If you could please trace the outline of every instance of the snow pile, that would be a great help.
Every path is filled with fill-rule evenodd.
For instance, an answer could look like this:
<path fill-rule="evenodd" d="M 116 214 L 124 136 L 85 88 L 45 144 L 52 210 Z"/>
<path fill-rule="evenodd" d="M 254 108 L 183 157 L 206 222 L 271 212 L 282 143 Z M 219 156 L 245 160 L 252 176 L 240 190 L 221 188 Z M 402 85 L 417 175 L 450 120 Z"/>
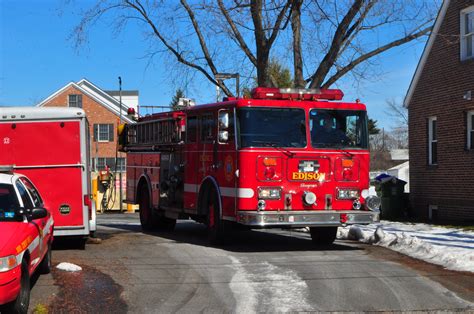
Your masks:
<path fill-rule="evenodd" d="M 338 239 L 346 239 L 359 241 L 365 243 L 379 245 L 412 257 L 445 267 L 452 270 L 474 272 L 474 232 L 464 231 L 460 229 L 435 227 L 427 224 L 413 224 L 382 221 L 381 223 L 364 226 L 355 225 L 350 227 L 339 228 L 338 233 Z"/>
<path fill-rule="evenodd" d="M 81 271 L 83 269 L 79 266 L 71 263 L 66 262 L 62 262 L 56 266 L 56 268 L 64 271 L 73 272 Z"/>

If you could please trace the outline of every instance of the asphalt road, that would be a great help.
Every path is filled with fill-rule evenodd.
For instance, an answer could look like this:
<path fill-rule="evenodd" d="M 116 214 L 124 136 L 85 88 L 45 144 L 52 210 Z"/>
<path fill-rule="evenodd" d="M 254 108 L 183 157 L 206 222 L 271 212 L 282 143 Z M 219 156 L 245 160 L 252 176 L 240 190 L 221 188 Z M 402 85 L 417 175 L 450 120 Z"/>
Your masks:
<path fill-rule="evenodd" d="M 233 312 L 240 313 L 263 312 L 325 311 L 445 311 L 474 312 L 474 276 L 470 274 L 453 272 L 405 257 L 382 248 L 346 241 L 336 241 L 333 246 L 322 249 L 315 249 L 308 234 L 278 230 L 241 232 L 233 244 L 220 248 L 207 245 L 205 227 L 191 221 L 179 221 L 173 233 L 142 233 L 136 214 L 99 215 L 99 237 L 103 239 L 100 244 L 87 244 L 85 250 L 72 249 L 69 243 L 60 243 L 53 252 L 53 263 L 72 262 L 85 268 L 79 273 L 66 273 L 55 269 L 52 274 L 39 277 L 32 290 L 31 310 L 46 306 L 53 312 L 67 312 L 160 313 Z"/>

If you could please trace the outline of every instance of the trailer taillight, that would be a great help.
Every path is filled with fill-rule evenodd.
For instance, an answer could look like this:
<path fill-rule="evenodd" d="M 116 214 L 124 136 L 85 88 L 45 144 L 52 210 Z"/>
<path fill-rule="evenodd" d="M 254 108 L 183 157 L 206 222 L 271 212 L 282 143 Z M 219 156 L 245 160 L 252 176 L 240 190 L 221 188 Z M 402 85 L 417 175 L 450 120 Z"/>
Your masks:
<path fill-rule="evenodd" d="M 84 195 L 84 202 L 85 206 L 86 206 L 90 209 L 92 208 L 91 199 L 89 195 Z"/>

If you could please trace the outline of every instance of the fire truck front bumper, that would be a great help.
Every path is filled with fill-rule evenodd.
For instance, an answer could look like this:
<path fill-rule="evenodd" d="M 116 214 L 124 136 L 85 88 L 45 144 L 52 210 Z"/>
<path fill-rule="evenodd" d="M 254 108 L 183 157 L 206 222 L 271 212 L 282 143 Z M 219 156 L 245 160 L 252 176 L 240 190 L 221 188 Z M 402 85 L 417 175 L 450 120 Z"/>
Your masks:
<path fill-rule="evenodd" d="M 335 226 L 342 226 L 354 224 L 368 224 L 380 221 L 380 212 L 376 211 L 366 211 L 350 210 L 346 211 L 336 210 L 326 210 L 322 211 L 238 211 L 237 218 L 237 222 L 244 225 L 255 227 L 301 227 L 320 226 L 324 227 Z"/>

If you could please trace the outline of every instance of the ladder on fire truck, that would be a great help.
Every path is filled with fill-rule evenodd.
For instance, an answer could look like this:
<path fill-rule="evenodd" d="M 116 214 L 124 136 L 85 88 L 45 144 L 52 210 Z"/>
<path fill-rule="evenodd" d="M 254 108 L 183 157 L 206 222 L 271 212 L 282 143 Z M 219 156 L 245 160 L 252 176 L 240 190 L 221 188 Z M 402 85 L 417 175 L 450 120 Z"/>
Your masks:
<path fill-rule="evenodd" d="M 185 125 L 185 114 L 182 112 L 170 112 L 166 113 L 159 113 L 151 115 L 139 122 L 127 125 L 126 140 L 127 151 L 151 151 L 172 149 L 173 145 L 184 143 Z"/>

